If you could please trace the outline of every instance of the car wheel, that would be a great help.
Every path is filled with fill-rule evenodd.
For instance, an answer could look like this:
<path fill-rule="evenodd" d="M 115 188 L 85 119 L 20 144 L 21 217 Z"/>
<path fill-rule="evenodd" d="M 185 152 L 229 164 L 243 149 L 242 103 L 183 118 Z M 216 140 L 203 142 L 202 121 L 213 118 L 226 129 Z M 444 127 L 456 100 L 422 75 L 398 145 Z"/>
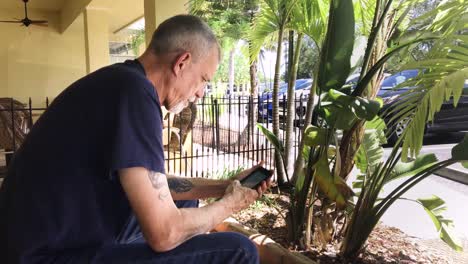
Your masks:
<path fill-rule="evenodd" d="M 401 120 L 394 126 L 394 130 L 390 136 L 388 138 L 388 143 L 390 146 L 394 146 L 396 143 L 398 139 L 398 138 L 402 136 L 409 123 L 411 120 L 411 118 L 407 117 L 405 117 L 405 118 Z"/>

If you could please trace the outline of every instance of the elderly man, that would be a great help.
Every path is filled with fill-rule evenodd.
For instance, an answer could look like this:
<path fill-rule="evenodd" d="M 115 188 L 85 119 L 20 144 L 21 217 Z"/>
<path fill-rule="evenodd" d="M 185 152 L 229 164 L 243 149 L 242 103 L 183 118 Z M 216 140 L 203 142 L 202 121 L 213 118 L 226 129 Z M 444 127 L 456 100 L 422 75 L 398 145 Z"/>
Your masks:
<path fill-rule="evenodd" d="M 147 50 L 136 60 L 105 67 L 75 82 L 56 98 L 49 108 L 39 119 L 14 157 L 7 176 L 0 191 L 0 263 L 258 263 L 258 255 L 255 247 L 246 237 L 233 233 L 205 234 L 231 214 L 245 208 L 259 197 L 268 187 L 269 183 L 263 182 L 257 190 L 242 187 L 238 181 L 221 181 L 192 178 L 179 178 L 164 174 L 164 161 L 162 139 L 161 104 L 173 112 L 179 112 L 190 102 L 203 96 L 205 86 L 215 74 L 220 56 L 219 44 L 207 25 L 197 18 L 189 15 L 180 15 L 167 20 L 158 27 Z M 216 202 L 201 208 L 187 208 L 196 205 L 193 199 L 219 197 Z M 238 180 L 247 175 L 253 168 L 240 174 Z"/>

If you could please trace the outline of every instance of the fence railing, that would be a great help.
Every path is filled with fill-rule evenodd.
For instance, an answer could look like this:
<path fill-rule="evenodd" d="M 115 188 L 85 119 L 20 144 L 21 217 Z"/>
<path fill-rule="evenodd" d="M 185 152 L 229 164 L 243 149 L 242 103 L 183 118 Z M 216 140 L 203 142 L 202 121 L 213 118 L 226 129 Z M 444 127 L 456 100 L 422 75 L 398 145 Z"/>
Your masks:
<path fill-rule="evenodd" d="M 271 130 L 272 108 L 271 95 L 262 94 L 256 97 L 231 95 L 218 97 L 206 96 L 177 115 L 166 115 L 164 122 L 164 128 L 166 168 L 168 173 L 184 175 L 190 177 L 213 177 L 229 170 L 235 170 L 240 167 L 247 168 L 261 160 L 265 161 L 265 167 L 274 168 L 274 148 L 263 135 L 249 117 L 253 116 L 255 123 L 259 122 Z M 27 104 L 23 104 L 10 98 L 0 98 L 0 147 L 6 155 L 6 163 L 20 145 L 38 117 L 46 110 L 50 101 L 47 98 L 44 107 L 33 107 L 31 98 Z M 280 101 L 280 139 L 285 139 L 284 129 L 287 115 L 286 104 L 287 100 L 283 97 Z M 295 147 L 300 140 L 299 126 L 303 123 L 303 113 L 295 114 L 294 142 Z M 295 96 L 294 108 L 300 112 L 305 105 L 306 97 L 302 96 Z M 297 147 L 292 150 L 297 155 Z"/>

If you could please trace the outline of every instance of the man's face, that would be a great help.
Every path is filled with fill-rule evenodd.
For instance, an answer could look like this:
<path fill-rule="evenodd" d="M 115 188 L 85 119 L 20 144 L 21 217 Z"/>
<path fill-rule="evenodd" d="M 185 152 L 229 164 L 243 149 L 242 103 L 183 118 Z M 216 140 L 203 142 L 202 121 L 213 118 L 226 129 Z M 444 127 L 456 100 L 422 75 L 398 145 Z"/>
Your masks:
<path fill-rule="evenodd" d="M 204 94 L 204 90 L 208 82 L 211 80 L 215 73 L 218 66 L 218 58 L 217 49 L 213 48 L 210 53 L 205 55 L 196 62 L 194 63 L 192 59 L 188 61 L 186 66 L 179 73 L 170 92 L 165 105 L 170 112 L 176 114 L 181 112 L 184 108 L 188 106 L 189 102 L 195 102 L 198 98 L 202 98 Z"/>

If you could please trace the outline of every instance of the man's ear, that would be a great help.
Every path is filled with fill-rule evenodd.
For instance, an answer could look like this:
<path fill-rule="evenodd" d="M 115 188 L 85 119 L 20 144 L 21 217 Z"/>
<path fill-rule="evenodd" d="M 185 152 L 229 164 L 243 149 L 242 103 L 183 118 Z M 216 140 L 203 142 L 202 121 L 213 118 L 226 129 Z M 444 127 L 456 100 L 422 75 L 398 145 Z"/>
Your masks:
<path fill-rule="evenodd" d="M 184 53 L 179 54 L 174 61 L 173 65 L 172 66 L 173 73 L 177 76 L 191 63 L 192 57 L 191 53 L 187 52 L 182 52 Z"/>

